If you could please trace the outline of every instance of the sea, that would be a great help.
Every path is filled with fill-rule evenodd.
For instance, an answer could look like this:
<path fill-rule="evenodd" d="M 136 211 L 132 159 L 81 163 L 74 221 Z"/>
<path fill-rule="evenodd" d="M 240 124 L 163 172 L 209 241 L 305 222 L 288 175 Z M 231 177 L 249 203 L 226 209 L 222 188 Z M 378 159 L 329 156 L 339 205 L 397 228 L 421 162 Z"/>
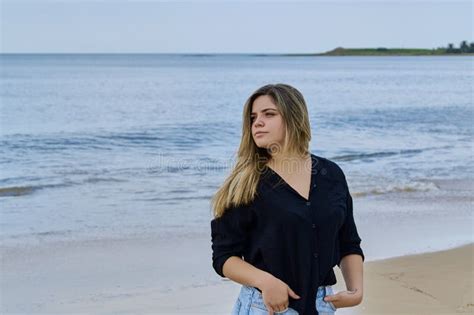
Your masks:
<path fill-rule="evenodd" d="M 61 241 L 130 238 L 208 230 L 212 214 L 210 200 L 234 164 L 242 130 L 242 112 L 245 101 L 254 90 L 267 83 L 287 83 L 301 91 L 307 103 L 312 131 L 311 153 L 333 160 L 344 170 L 354 199 L 412 196 L 418 192 L 437 195 L 442 193 L 437 181 L 473 180 L 473 56 L 401 56 L 341 57 L 226 54 L 220 55 L 142 54 L 1 54 L 0 61 L 0 244 L 13 246 Z M 393 216 L 404 215 L 395 208 L 366 209 L 358 202 L 357 216 L 370 215 L 371 211 L 391 211 Z"/>

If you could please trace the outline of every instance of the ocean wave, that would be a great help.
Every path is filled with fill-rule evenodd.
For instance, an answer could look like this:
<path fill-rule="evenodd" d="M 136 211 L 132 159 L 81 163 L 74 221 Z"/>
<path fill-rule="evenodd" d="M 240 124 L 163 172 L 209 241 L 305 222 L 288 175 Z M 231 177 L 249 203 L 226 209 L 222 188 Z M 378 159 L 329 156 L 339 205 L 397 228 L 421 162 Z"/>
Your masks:
<path fill-rule="evenodd" d="M 26 186 L 20 187 L 14 186 L 16 187 L 6 187 L 0 188 L 0 197 L 4 197 L 19 196 L 27 195 L 32 193 L 39 188 L 32 186 Z"/>
<path fill-rule="evenodd" d="M 82 181 L 82 183 L 91 183 L 108 182 L 125 182 L 128 180 L 114 178 L 96 177 L 90 177 Z"/>
<path fill-rule="evenodd" d="M 34 185 L 18 186 L 4 187 L 0 187 L 0 197 L 13 197 L 29 195 L 39 190 L 49 188 L 67 187 L 72 185 L 75 183 L 67 182 L 63 182 L 65 183 L 56 184 Z"/>
<path fill-rule="evenodd" d="M 389 184 L 384 187 L 378 187 L 370 189 L 366 191 L 359 191 L 351 192 L 351 196 L 360 197 L 371 195 L 377 195 L 393 193 L 415 192 L 430 191 L 435 191 L 440 189 L 435 183 L 431 182 L 409 182 L 411 183 L 399 184 Z"/>
<path fill-rule="evenodd" d="M 129 148 L 132 147 L 158 149 L 165 151 L 171 149 L 182 150 L 186 150 L 208 146 L 211 142 L 220 142 L 228 135 L 234 136 L 234 132 L 230 127 L 223 124 L 215 124 L 211 126 L 203 123 L 194 123 L 196 124 L 179 125 L 162 124 L 152 129 L 140 130 L 132 130 L 121 132 L 112 132 L 76 133 L 55 133 L 39 135 L 29 134 L 14 134 L 4 135 L 0 140 L 1 147 L 7 151 L 12 152 L 20 151 L 45 152 L 56 152 L 91 151 L 91 150 L 106 151 L 120 150 L 125 147 Z"/>
<path fill-rule="evenodd" d="M 93 184 L 103 182 L 125 182 L 126 180 L 114 178 L 96 177 L 89 177 L 85 179 L 80 181 L 64 181 L 63 183 L 55 184 L 33 185 L 18 186 L 4 187 L 0 187 L 0 197 L 18 197 L 32 194 L 38 190 L 56 188 L 62 188 L 67 187 L 84 184 Z"/>
<path fill-rule="evenodd" d="M 202 196 L 194 196 L 186 197 L 182 196 L 178 197 L 161 197 L 141 198 L 134 198 L 134 200 L 139 201 L 148 201 L 157 202 L 157 201 L 165 203 L 177 203 L 184 200 L 188 201 L 197 200 L 209 200 L 214 196 L 210 195 L 204 195 Z"/>
<path fill-rule="evenodd" d="M 39 232 L 19 233 L 14 234 L 10 235 L 2 235 L 0 238 L 3 241 L 10 239 L 11 240 L 29 239 L 32 238 L 43 238 L 43 237 L 47 238 L 70 236 L 77 232 L 73 230 L 69 229 L 65 229 L 67 230 L 52 230 Z"/>
<path fill-rule="evenodd" d="M 446 145 L 448 146 L 436 147 L 432 147 L 420 149 L 405 149 L 388 151 L 384 151 L 369 153 L 359 153 L 340 155 L 334 156 L 330 159 L 337 161 L 346 161 L 361 160 L 374 158 L 387 157 L 399 155 L 410 155 L 419 154 L 426 151 L 452 148 L 452 145 Z"/>

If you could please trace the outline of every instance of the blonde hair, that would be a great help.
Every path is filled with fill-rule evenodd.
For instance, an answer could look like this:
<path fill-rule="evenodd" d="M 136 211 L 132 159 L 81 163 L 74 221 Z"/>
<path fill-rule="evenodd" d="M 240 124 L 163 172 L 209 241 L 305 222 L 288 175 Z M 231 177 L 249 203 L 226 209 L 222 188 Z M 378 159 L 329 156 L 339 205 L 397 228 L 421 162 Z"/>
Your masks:
<path fill-rule="evenodd" d="M 237 156 L 237 161 L 230 174 L 213 197 L 211 202 L 215 218 L 220 217 L 227 208 L 248 204 L 254 200 L 261 172 L 266 164 L 271 158 L 271 152 L 276 148 L 259 148 L 255 143 L 252 136 L 252 128 L 251 115 L 253 102 L 260 96 L 267 95 L 271 98 L 282 116 L 285 128 L 285 134 L 282 152 L 289 156 L 303 156 L 309 153 L 309 143 L 311 139 L 311 132 L 307 107 L 302 94 L 295 88 L 289 85 L 281 84 L 268 84 L 257 89 L 247 100 L 243 109 L 242 137 Z"/>

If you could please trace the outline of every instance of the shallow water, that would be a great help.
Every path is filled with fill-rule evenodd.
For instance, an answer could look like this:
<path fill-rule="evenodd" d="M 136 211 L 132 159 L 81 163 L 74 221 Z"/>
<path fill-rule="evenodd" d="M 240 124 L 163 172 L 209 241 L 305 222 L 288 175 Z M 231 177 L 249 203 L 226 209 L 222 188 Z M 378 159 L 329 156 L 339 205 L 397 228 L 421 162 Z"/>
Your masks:
<path fill-rule="evenodd" d="M 398 195 L 407 196 L 419 192 L 437 195 L 441 191 L 435 180 L 472 179 L 473 172 L 472 155 L 473 116 L 472 95 L 472 57 L 289 57 L 233 55 L 223 56 L 151 55 L 2 55 L 0 73 L 1 124 L 0 143 L 0 240 L 4 243 L 45 242 L 63 239 L 77 240 L 94 238 L 136 236 L 146 234 L 207 229 L 211 215 L 209 201 L 233 164 L 240 138 L 243 102 L 256 88 L 267 83 L 284 82 L 296 86 L 306 97 L 312 128 L 311 152 L 337 162 L 343 169 L 355 198 Z M 368 211 L 362 203 L 357 212 Z M 399 209 L 389 208 L 396 214 Z"/>

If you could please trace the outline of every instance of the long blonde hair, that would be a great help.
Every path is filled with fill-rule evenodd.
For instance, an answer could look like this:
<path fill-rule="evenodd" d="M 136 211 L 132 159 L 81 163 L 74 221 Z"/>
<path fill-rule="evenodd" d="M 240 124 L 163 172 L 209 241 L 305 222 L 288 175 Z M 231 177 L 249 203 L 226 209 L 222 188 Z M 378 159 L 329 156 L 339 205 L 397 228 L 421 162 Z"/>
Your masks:
<path fill-rule="evenodd" d="M 311 133 L 308 112 L 306 104 L 302 94 L 295 88 L 289 85 L 288 84 L 269 84 L 261 87 L 254 92 L 247 100 L 244 106 L 243 112 L 242 136 L 237 156 L 237 161 L 230 174 L 213 197 L 211 202 L 215 218 L 219 217 L 230 207 L 243 205 L 251 203 L 255 198 L 260 177 L 261 172 L 266 164 L 271 158 L 271 153 L 273 149 L 259 148 L 255 143 L 252 136 L 252 129 L 251 114 L 253 102 L 260 96 L 264 95 L 268 95 L 272 100 L 281 114 L 284 122 L 285 130 L 284 142 L 282 151 L 289 156 L 303 156 L 309 153 L 309 143 L 311 139 Z"/>

